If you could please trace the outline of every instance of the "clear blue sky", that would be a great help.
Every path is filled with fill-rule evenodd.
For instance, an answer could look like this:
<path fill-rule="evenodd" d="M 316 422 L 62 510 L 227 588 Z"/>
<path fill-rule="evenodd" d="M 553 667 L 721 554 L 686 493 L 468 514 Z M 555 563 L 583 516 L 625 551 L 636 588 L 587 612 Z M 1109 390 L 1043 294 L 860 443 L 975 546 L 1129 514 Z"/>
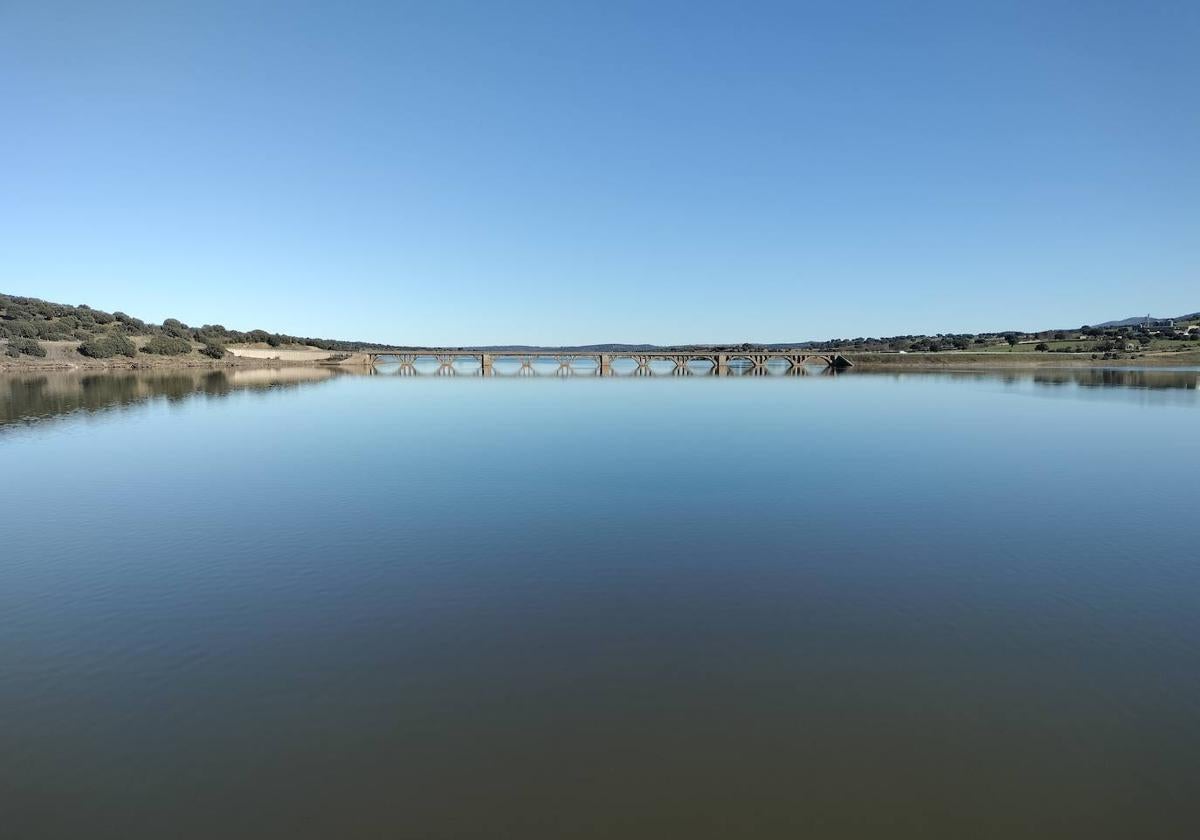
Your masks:
<path fill-rule="evenodd" d="M 162 319 L 404 343 L 790 340 L 839 336 L 1068 326 L 1137 314 L 1173 315 L 1200 308 L 1200 2 L 1182 2 L 592 2 L 160 2 L 0 0 L 0 290 Z"/>

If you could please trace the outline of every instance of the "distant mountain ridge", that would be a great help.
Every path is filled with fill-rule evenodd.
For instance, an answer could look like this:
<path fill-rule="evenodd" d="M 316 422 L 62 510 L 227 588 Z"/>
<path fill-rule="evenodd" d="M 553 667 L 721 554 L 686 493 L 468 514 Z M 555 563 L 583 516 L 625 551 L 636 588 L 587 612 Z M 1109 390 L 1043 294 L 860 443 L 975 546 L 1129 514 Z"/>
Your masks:
<path fill-rule="evenodd" d="M 555 351 L 579 353 L 622 353 L 653 352 L 666 350 L 685 351 L 699 350 L 708 351 L 719 348 L 737 349 L 739 345 L 731 344 L 703 344 L 699 343 L 666 345 L 643 343 L 639 344 L 617 343 L 582 345 L 464 345 L 461 349 L 484 352 L 522 352 Z M 821 342 L 809 341 L 785 343 L 753 343 L 745 346 L 766 349 L 801 349 L 818 346 Z"/>
<path fill-rule="evenodd" d="M 1135 326 L 1150 322 L 1155 322 L 1169 320 L 1181 321 L 1194 320 L 1200 317 L 1200 312 L 1171 317 L 1141 316 L 1135 316 L 1119 320 L 1108 321 L 1090 326 L 1100 327 L 1102 328 Z"/>
<path fill-rule="evenodd" d="M 1147 323 L 1160 321 L 1168 319 L 1148 315 L 1146 316 L 1135 316 L 1123 319 L 1107 321 L 1096 324 L 1091 326 L 1106 328 L 1113 327 L 1123 327 L 1136 326 Z"/>
<path fill-rule="evenodd" d="M 176 319 L 167 319 L 161 324 L 147 323 L 122 312 L 107 312 L 82 305 L 74 306 L 0 293 L 0 341 L 8 355 L 45 355 L 38 342 L 81 342 L 80 347 L 97 339 L 108 341 L 133 336 L 153 339 L 142 348 L 145 352 L 164 353 L 163 349 L 146 350 L 151 346 L 162 348 L 170 345 L 182 352 L 192 351 L 188 341 L 203 344 L 215 351 L 226 344 L 261 343 L 274 347 L 290 344 L 302 344 L 336 352 L 393 351 L 411 353 L 437 349 L 482 352 L 550 353 L 558 352 L 609 353 L 634 353 L 654 351 L 698 351 L 711 352 L 829 348 L 880 349 L 914 351 L 967 350 L 974 344 L 1008 340 L 1014 347 L 1023 337 L 1036 336 L 1049 341 L 1052 333 L 1079 333 L 1079 327 L 1029 332 L 1016 330 L 972 334 L 902 335 L 878 338 L 837 338 L 783 342 L 727 342 L 668 344 L 638 343 L 602 343 L 558 346 L 521 344 L 463 345 L 454 348 L 301 337 L 261 330 L 230 330 L 219 324 L 191 327 Z M 1147 316 L 1137 316 L 1093 325 L 1101 330 L 1135 327 L 1148 321 L 1169 320 Z M 1200 311 L 1170 319 L 1179 322 L 1200 321 Z M 128 355 L 138 352 L 129 341 Z M 1179 330 L 1178 338 L 1193 338 Z"/>
<path fill-rule="evenodd" d="M 596 353 L 665 351 L 669 350 L 686 351 L 692 350 L 709 351 L 716 349 L 738 349 L 738 344 L 718 343 L 698 343 L 665 345 L 646 343 L 601 343 L 584 345 L 531 345 L 525 344 L 503 345 L 464 345 L 457 349 L 481 352 L 591 352 Z M 1161 318 L 1153 316 L 1137 316 L 1090 325 L 1097 328 L 1133 327 L 1144 323 L 1171 320 L 1178 322 L 1200 320 L 1200 311 L 1171 318 Z M 752 342 L 741 346 L 773 350 L 795 349 L 802 350 L 828 346 L 845 340 L 820 341 L 811 339 L 791 342 Z M 1077 332 L 1079 327 L 1034 331 L 1027 334 L 1057 332 Z M 414 346 L 403 348 L 408 350 L 429 349 Z M 997 331 L 988 335 L 1004 335 L 1005 331 Z"/>

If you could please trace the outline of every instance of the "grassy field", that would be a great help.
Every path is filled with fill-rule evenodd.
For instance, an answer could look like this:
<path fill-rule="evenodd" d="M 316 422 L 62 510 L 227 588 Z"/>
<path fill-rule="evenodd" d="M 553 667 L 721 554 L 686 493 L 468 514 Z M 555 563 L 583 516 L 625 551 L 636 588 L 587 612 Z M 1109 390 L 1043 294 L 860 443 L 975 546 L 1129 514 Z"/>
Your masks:
<path fill-rule="evenodd" d="M 1150 344 L 1134 352 L 1187 352 L 1200 350 L 1200 343 L 1154 338 Z M 1021 353 L 1038 352 L 1034 349 L 1040 342 L 1023 342 L 1011 347 L 1006 342 L 986 345 L 975 345 L 963 352 L 980 353 Z M 1082 340 L 1050 340 L 1043 342 L 1053 351 L 1067 350 L 1091 353 L 1100 340 L 1096 339 L 1086 339 Z"/>
<path fill-rule="evenodd" d="M 1093 358 L 1091 353 L 1051 353 L 1019 348 L 1010 352 L 1007 347 L 1000 352 L 945 351 L 934 353 L 911 352 L 906 354 L 853 352 L 845 354 L 859 368 L 948 369 L 1016 368 L 1095 367 L 1200 367 L 1200 347 L 1189 348 L 1186 352 L 1172 352 L 1124 354 L 1115 359 Z"/>

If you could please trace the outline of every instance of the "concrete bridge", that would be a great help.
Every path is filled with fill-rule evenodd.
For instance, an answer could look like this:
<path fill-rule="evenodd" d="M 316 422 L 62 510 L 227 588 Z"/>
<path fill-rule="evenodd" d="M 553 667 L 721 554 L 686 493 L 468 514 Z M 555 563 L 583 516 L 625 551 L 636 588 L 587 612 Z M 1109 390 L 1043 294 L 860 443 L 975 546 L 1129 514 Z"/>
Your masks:
<path fill-rule="evenodd" d="M 416 375 L 424 371 L 437 375 L 536 375 L 549 369 L 558 375 L 633 376 L 666 375 L 765 375 L 777 373 L 803 375 L 815 366 L 822 372 L 831 373 L 852 366 L 852 362 L 838 353 L 791 350 L 686 351 L 664 350 L 627 352 L 561 351 L 476 351 L 442 348 L 417 350 L 377 351 L 361 354 L 362 360 L 373 369 L 382 361 L 399 364 L 399 375 Z"/>

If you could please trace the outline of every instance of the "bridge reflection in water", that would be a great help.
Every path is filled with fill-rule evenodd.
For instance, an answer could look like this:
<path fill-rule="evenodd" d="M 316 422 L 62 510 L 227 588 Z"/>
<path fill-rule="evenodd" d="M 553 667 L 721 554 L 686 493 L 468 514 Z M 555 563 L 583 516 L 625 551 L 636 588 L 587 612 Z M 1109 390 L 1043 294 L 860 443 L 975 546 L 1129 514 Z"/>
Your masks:
<path fill-rule="evenodd" d="M 830 375 L 853 365 L 841 354 L 789 352 L 658 352 L 612 353 L 560 352 L 551 353 L 438 351 L 434 352 L 383 352 L 366 354 L 372 373 L 408 376 L 432 375 L 441 376 L 705 376 Z"/>

